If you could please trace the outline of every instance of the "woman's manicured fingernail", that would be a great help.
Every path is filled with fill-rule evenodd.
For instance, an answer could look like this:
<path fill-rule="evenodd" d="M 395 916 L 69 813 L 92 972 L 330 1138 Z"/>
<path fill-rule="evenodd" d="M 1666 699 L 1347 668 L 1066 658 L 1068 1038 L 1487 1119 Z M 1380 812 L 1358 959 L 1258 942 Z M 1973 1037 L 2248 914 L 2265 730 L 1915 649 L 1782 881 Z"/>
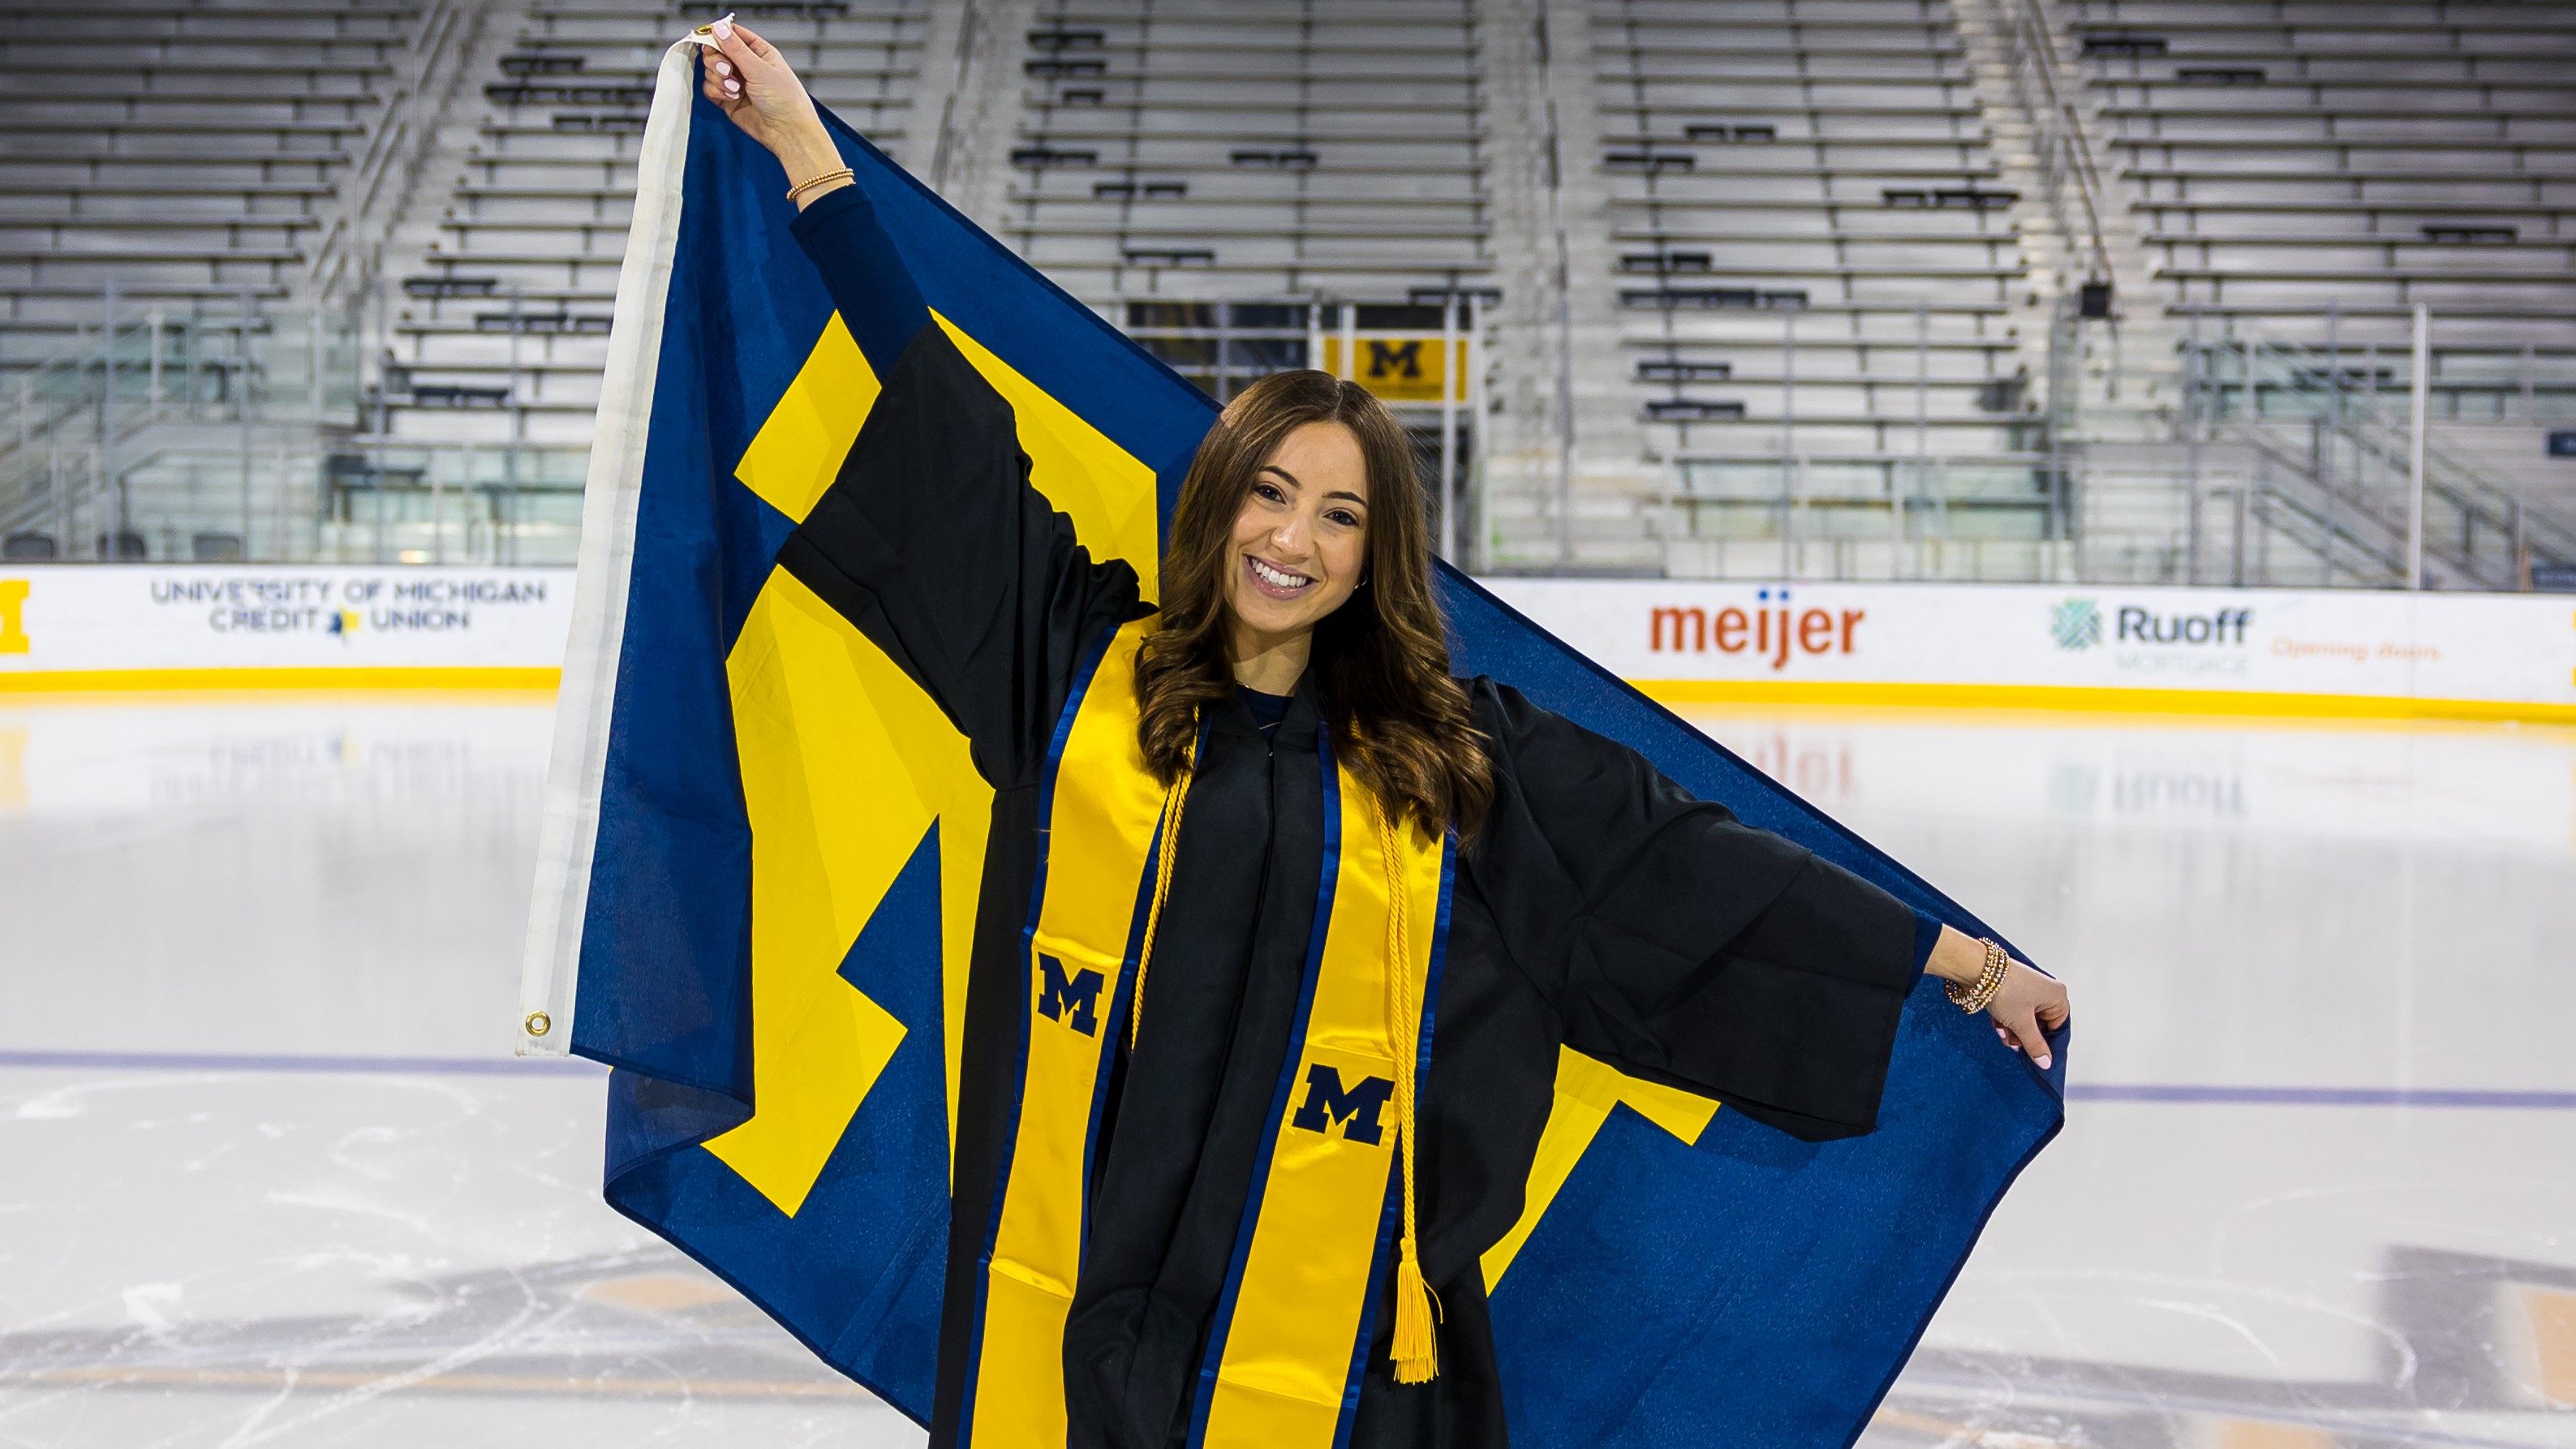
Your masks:
<path fill-rule="evenodd" d="M 713 23 L 712 33 L 720 40 L 729 40 L 733 32 L 733 27 L 728 19 L 720 19 Z"/>
<path fill-rule="evenodd" d="M 725 82 L 725 90 L 730 94 L 739 94 L 742 88 L 739 81 L 730 79 Z"/>
<path fill-rule="evenodd" d="M 2052 1064 L 2052 1057 L 2047 1054 L 2043 1054 L 2036 1059 L 2038 1067 L 2044 1070 L 2049 1069 Z"/>
<path fill-rule="evenodd" d="M 720 76 L 728 76 L 732 74 L 731 66 L 724 61 L 718 60 L 714 64 L 714 68 Z"/>

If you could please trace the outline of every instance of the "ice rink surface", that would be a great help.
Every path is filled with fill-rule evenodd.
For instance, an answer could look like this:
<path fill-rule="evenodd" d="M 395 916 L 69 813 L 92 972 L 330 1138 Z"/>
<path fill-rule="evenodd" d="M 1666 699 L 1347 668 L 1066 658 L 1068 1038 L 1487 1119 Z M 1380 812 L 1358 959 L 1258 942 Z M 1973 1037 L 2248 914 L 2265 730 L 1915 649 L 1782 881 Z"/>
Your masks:
<path fill-rule="evenodd" d="M 528 700 L 524 699 L 0 701 L 0 1446 L 155 1446 L 852 1446 L 917 1444 L 922 1436 L 598 1199 L 601 1075 L 585 1064 L 515 1064 L 507 1055 L 551 710 Z M 2076 992 L 2070 1125 L 2007 1201 L 1874 1426 L 1869 1444 L 2297 1449 L 2374 1445 L 2576 1446 L 2576 730 L 1936 713 L 1698 710 L 1695 721 L 1978 910 Z"/>

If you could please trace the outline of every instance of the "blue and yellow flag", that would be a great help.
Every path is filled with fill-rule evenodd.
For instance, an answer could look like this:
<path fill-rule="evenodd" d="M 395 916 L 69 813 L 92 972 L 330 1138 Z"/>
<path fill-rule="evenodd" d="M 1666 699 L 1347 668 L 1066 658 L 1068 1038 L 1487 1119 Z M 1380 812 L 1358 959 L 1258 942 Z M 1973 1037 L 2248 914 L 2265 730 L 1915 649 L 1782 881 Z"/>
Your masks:
<path fill-rule="evenodd" d="M 918 1420 L 930 1412 L 942 1286 L 964 989 L 991 799 L 954 727 L 885 655 L 772 563 L 780 544 L 836 476 L 877 384 L 802 252 L 770 159 L 695 93 L 691 43 L 664 57 L 649 121 L 588 486 L 576 618 L 565 674 L 528 962 L 525 1049 L 571 1052 L 611 1064 L 606 1198 L 726 1278 L 831 1363 Z M 1520 1225 L 1483 1260 L 1514 1440 L 1535 1445 L 1846 1445 L 1859 1435 L 2007 1184 L 2061 1123 L 2057 1090 L 1926 985 L 1906 1017 L 1874 1134 L 1806 1144 L 1697 1098 L 1566 1056 Z M 1032 477 L 1095 556 L 1124 556 L 1152 583 L 1159 529 L 1215 405 L 827 116 L 913 287 L 1015 412 Z M 1975 934 L 1992 933 L 1925 883 L 1453 572 L 1442 571 L 1457 670 L 1513 683 L 1538 703 L 1640 750 L 1672 778 Z"/>

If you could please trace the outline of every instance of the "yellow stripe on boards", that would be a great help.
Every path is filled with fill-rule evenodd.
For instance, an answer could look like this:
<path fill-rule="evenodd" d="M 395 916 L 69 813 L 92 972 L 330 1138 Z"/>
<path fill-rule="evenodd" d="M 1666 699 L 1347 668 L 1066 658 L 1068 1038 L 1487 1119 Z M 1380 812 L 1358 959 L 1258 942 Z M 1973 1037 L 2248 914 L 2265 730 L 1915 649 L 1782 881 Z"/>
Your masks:
<path fill-rule="evenodd" d="M 1561 1046 L 1552 1108 L 1534 1157 L 1521 1218 L 1480 1260 L 1488 1293 L 1492 1292 L 1616 1106 L 1628 1106 L 1686 1144 L 1695 1144 L 1720 1107 L 1715 1100 L 1629 1076 L 1586 1054 Z"/>
<path fill-rule="evenodd" d="M 0 671 L 0 694 L 19 692 L 35 694 L 236 691 L 370 692 L 381 691 L 556 691 L 562 674 L 558 667 L 468 666 L 353 666 L 349 667 L 243 667 L 41 671 Z"/>
<path fill-rule="evenodd" d="M 1346 768 L 1339 770 L 1340 846 L 1329 925 L 1303 1041 L 1276 1136 L 1207 1412 L 1203 1443 L 1210 1449 L 1331 1449 L 1340 1424 L 1353 1353 L 1369 1303 L 1379 1228 L 1387 1210 L 1390 1176 L 1402 1146 L 1392 1086 L 1400 1058 L 1392 1032 L 1418 1032 L 1438 922 L 1443 842 L 1407 828 L 1393 862 L 1384 858 L 1365 786 Z M 1386 942 L 1391 888 L 1405 890 L 1412 998 L 1402 1018 L 1392 1020 Z"/>
<path fill-rule="evenodd" d="M 987 1268 L 968 1440 L 982 1449 L 1062 1446 L 1068 1433 L 1063 1384 L 1063 1332 L 1080 1265 L 1092 1106 L 1125 977 L 1139 889 L 1163 801 L 1162 787 L 1146 768 L 1136 736 L 1134 657 L 1153 621 L 1139 620 L 1117 631 L 1085 691 L 1054 772 L 1041 905 L 1024 966 L 1026 1047 L 1017 1126 Z"/>
<path fill-rule="evenodd" d="M 749 445 L 735 472 L 738 479 L 765 501 L 799 524 L 835 480 L 881 388 L 838 312 L 832 313 L 814 348 Z"/>
<path fill-rule="evenodd" d="M 2257 692 L 1957 684 L 1875 684 L 1646 679 L 1628 681 L 1649 697 L 1669 705 L 1710 704 L 2050 711 L 2113 714 L 2164 714 L 2307 720 L 2517 722 L 2576 725 L 2576 705 L 2507 701 Z M 0 670 L 0 694 L 446 691 L 555 692 L 562 670 L 551 666 L 284 666 L 91 670 Z"/>
<path fill-rule="evenodd" d="M 973 768 L 964 738 L 885 653 L 785 570 L 774 570 L 748 615 L 727 662 L 746 816 L 751 830 L 751 994 L 755 1115 L 705 1146 L 785 1214 L 798 1212 L 855 1113 L 905 1035 L 906 1028 L 838 974 L 852 946 L 935 819 L 939 822 L 943 899 L 942 941 L 954 998 L 962 996 L 962 960 L 971 946 L 973 883 L 979 880 L 992 793 Z"/>
<path fill-rule="evenodd" d="M 2313 693 L 1945 683 L 1860 683 L 1759 680 L 1637 680 L 1629 682 L 1647 696 L 1665 704 L 1716 703 L 2056 710 L 2104 713 L 2167 713 L 2324 718 L 2512 720 L 2576 724 L 2576 704 Z"/>
<path fill-rule="evenodd" d="M 1020 447 L 1030 458 L 1030 484 L 1073 521 L 1078 539 L 1095 560 L 1125 559 L 1139 574 L 1143 598 L 1156 601 L 1159 556 L 1158 495 L 1153 471 L 934 310 L 933 316 L 965 357 L 1013 408 Z"/>

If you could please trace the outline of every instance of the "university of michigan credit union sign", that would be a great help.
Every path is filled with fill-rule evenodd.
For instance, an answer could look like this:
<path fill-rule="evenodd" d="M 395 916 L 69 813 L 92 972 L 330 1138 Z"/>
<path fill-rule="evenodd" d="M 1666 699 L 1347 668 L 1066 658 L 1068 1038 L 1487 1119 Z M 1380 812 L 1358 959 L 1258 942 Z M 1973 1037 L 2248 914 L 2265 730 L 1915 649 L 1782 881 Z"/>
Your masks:
<path fill-rule="evenodd" d="M 456 687 L 551 687 L 558 676 L 570 616 L 571 570 L 518 568 L 52 565 L 0 572 L 0 690 L 393 684 Z"/>

